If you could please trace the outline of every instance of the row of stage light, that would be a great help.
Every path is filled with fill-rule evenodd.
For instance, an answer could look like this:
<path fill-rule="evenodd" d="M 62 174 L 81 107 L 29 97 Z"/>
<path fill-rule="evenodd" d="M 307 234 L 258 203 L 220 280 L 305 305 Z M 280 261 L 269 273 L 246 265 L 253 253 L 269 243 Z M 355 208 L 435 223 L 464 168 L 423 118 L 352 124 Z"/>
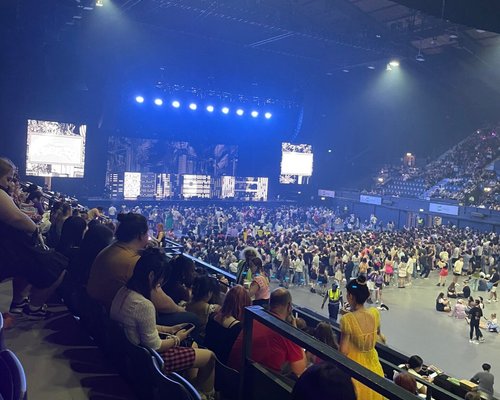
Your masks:
<path fill-rule="evenodd" d="M 160 107 L 164 105 L 164 100 L 160 98 L 156 98 L 152 101 L 156 106 Z M 187 106 L 191 111 L 195 111 L 200 108 L 197 103 L 191 102 Z M 205 105 L 205 110 L 210 113 L 216 112 L 216 107 L 211 104 Z M 181 102 L 177 100 L 173 100 L 170 105 L 175 109 L 178 109 L 182 106 Z M 246 114 L 245 110 L 241 108 L 234 109 L 235 114 L 241 117 Z M 146 100 L 143 96 L 139 95 L 135 97 L 135 101 L 140 104 L 144 104 Z M 220 112 L 226 115 L 230 113 L 231 109 L 226 106 L 220 107 Z M 257 118 L 262 113 L 257 110 L 252 110 L 248 113 L 254 118 Z M 262 114 L 265 119 L 272 119 L 272 113 L 267 111 Z"/>

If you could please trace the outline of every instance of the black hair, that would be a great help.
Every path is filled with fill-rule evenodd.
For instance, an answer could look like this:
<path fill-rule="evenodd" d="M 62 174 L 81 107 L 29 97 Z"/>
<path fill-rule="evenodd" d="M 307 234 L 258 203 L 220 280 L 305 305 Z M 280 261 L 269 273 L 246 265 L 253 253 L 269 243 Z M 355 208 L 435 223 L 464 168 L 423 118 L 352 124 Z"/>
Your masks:
<path fill-rule="evenodd" d="M 295 383 L 292 393 L 291 400 L 321 399 L 338 400 L 355 400 L 356 396 L 355 389 L 349 376 L 343 372 L 335 365 L 331 363 L 324 362 L 324 363 L 314 365 L 308 368 Z"/>
<path fill-rule="evenodd" d="M 126 214 L 119 214 L 117 218 L 120 223 L 116 231 L 116 237 L 118 241 L 125 242 L 129 242 L 140 237 L 148 232 L 148 224 L 146 219 L 143 215 L 130 212 Z"/>
<path fill-rule="evenodd" d="M 192 301 L 194 302 L 199 301 L 204 298 L 210 293 L 213 293 L 214 289 L 213 279 L 207 275 L 199 275 L 201 276 L 196 276 L 193 282 L 192 295 Z"/>
<path fill-rule="evenodd" d="M 408 360 L 407 365 L 408 363 L 409 368 L 414 369 L 421 367 L 422 367 L 423 363 L 423 359 L 420 356 L 416 355 L 412 355 Z"/>
<path fill-rule="evenodd" d="M 79 247 L 82 241 L 83 235 L 87 225 L 84 219 L 78 216 L 71 216 L 65 220 L 62 227 L 61 236 L 58 244 L 56 250 L 61 253 L 66 255 L 70 248 L 75 247 Z"/>
<path fill-rule="evenodd" d="M 151 299 L 151 291 L 167 277 L 170 271 L 167 258 L 163 251 L 158 248 L 148 248 L 142 252 L 141 256 L 137 262 L 132 276 L 127 283 L 126 287 L 139 293 L 147 299 Z M 149 278 L 151 271 L 153 274 L 153 281 L 149 282 Z"/>
<path fill-rule="evenodd" d="M 485 371 L 489 371 L 491 369 L 491 365 L 487 363 L 483 363 L 485 364 L 482 364 L 482 369 Z"/>
<path fill-rule="evenodd" d="M 366 300 L 370 297 L 370 293 L 367 284 L 365 275 L 359 275 L 356 279 L 352 280 L 347 284 L 346 288 L 347 292 L 351 294 L 354 298 L 357 304 L 364 304 Z"/>

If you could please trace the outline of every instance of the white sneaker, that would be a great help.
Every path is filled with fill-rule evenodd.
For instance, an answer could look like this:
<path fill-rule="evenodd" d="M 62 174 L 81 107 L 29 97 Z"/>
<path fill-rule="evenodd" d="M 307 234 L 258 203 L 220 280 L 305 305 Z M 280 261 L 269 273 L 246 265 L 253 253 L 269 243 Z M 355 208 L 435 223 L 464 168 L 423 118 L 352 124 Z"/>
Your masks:
<path fill-rule="evenodd" d="M 475 342 L 471 339 L 470 341 L 469 339 L 469 343 L 473 343 Z"/>
<path fill-rule="evenodd" d="M 486 302 L 491 303 L 491 300 L 489 299 L 486 300 L 488 301 Z"/>
<path fill-rule="evenodd" d="M 473 344 L 479 344 L 479 341 L 475 340 L 474 339 Z"/>

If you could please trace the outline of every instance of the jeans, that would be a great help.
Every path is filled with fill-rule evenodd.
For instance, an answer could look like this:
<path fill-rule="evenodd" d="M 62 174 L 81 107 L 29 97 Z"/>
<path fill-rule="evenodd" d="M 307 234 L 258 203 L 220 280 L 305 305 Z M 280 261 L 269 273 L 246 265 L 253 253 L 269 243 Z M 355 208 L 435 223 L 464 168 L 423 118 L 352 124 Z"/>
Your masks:
<path fill-rule="evenodd" d="M 302 272 L 295 272 L 294 277 L 294 279 L 295 283 L 299 285 L 302 284 L 303 278 L 304 273 Z"/>
<path fill-rule="evenodd" d="M 471 320 L 470 323 L 470 341 L 471 339 L 472 341 L 474 329 L 475 330 L 476 340 L 480 340 L 478 339 L 483 337 L 483 336 L 480 330 L 479 325 L 479 321 L 475 321 Z"/>
<path fill-rule="evenodd" d="M 356 278 L 358 276 L 359 270 L 359 263 L 354 263 L 354 267 L 353 268 L 351 277 L 354 278 Z"/>

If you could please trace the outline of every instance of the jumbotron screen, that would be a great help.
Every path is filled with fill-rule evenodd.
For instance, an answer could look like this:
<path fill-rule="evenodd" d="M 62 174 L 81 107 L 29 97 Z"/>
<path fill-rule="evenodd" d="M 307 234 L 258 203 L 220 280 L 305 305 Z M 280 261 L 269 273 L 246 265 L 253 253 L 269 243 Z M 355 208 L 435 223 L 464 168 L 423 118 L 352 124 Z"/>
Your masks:
<path fill-rule="evenodd" d="M 313 170 L 313 155 L 312 146 L 307 144 L 295 144 L 284 142 L 282 145 L 282 151 L 281 168 L 280 183 L 285 184 L 304 184 L 308 183 L 308 178 L 312 176 Z"/>
<path fill-rule="evenodd" d="M 31 176 L 57 177 L 80 178 L 84 178 L 85 155 L 86 125 L 60 122 L 54 121 L 32 120 L 28 120 L 27 131 L 26 175 Z"/>

